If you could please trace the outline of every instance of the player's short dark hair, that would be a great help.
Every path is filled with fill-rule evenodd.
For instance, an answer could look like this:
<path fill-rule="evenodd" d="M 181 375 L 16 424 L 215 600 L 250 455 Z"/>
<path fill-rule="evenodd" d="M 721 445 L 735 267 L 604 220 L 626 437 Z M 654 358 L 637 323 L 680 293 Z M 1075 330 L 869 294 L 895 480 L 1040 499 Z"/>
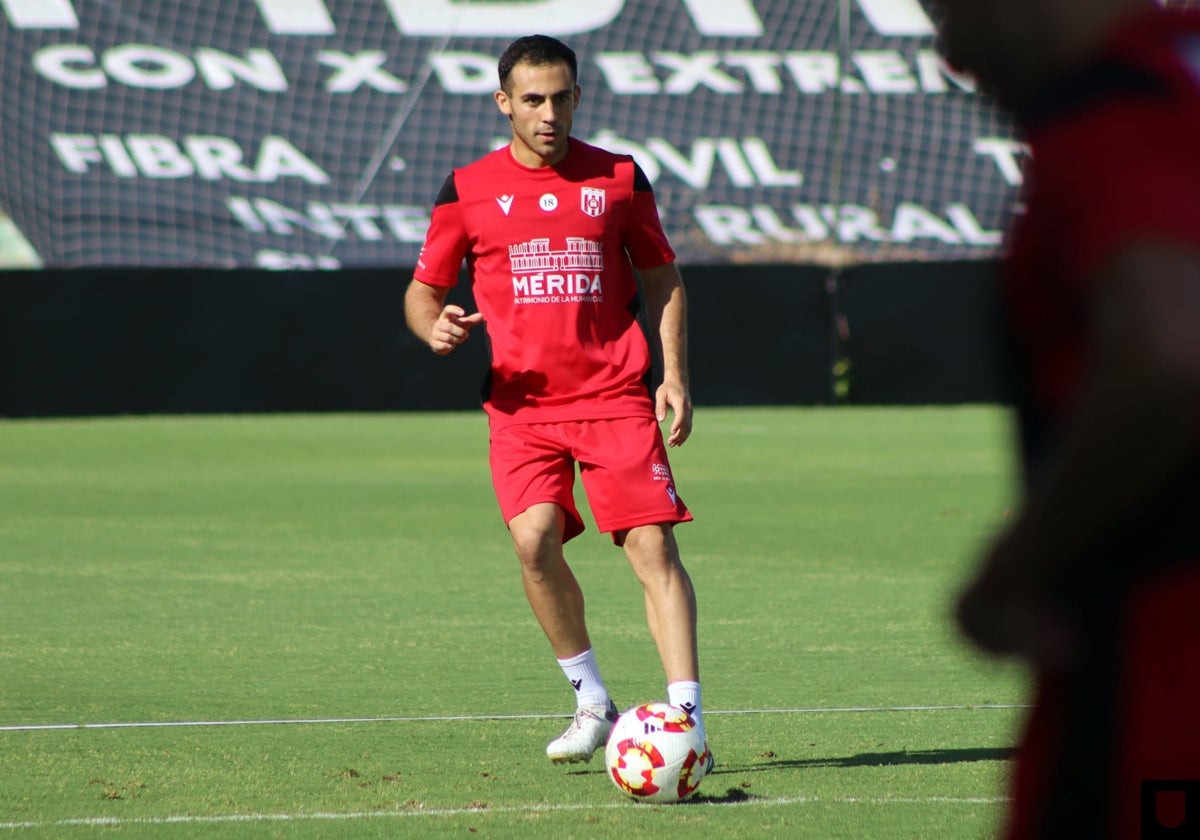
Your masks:
<path fill-rule="evenodd" d="M 509 81 L 512 70 L 517 64 L 524 63 L 534 66 L 543 66 L 561 63 L 567 64 L 573 82 L 578 79 L 576 53 L 564 43 L 552 37 L 543 35 L 531 35 L 517 39 L 510 44 L 499 59 L 498 68 L 500 86 L 504 91 L 509 91 Z"/>

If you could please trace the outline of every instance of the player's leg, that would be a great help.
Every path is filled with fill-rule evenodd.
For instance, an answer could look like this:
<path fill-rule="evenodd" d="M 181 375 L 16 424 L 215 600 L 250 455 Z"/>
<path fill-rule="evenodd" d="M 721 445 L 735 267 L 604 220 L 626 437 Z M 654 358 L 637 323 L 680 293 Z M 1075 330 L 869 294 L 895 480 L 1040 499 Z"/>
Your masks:
<path fill-rule="evenodd" d="M 570 727 L 547 747 L 547 755 L 556 762 L 586 761 L 605 741 L 617 714 L 599 671 L 587 631 L 583 593 L 563 554 L 563 544 L 584 529 L 573 496 L 575 462 L 555 437 L 553 429 L 540 426 L 517 426 L 492 432 L 491 460 L 493 483 L 519 559 L 524 590 L 536 618 L 551 645 L 561 669 L 575 692 L 576 712 Z"/>
<path fill-rule="evenodd" d="M 547 746 L 547 756 L 556 763 L 588 762 L 596 750 L 603 746 L 617 717 L 617 712 L 601 676 L 587 631 L 583 593 L 563 554 L 564 510 L 556 504 L 539 502 L 509 521 L 509 528 L 521 566 L 522 581 L 528 601 L 576 695 L 576 712 L 566 731 Z"/>
<path fill-rule="evenodd" d="M 633 528 L 618 534 L 634 572 L 643 587 L 648 625 L 662 662 L 668 685 L 678 682 L 699 682 L 699 672 L 696 633 L 696 600 L 691 578 L 682 564 L 671 524 L 652 524 Z"/>
<path fill-rule="evenodd" d="M 635 574 L 643 586 L 648 625 L 661 659 L 667 681 L 667 700 L 671 704 L 687 711 L 693 716 L 703 736 L 704 727 L 698 656 L 696 598 L 690 577 L 681 561 L 672 525 L 668 523 L 639 526 L 617 534 L 617 539 L 622 543 Z M 713 755 L 710 749 L 704 756 L 706 774 L 713 768 Z"/>
<path fill-rule="evenodd" d="M 508 526 L 520 564 L 524 590 L 531 607 L 557 658 L 561 660 L 574 658 L 591 647 L 584 615 L 584 597 L 577 580 L 565 560 L 563 546 L 564 511 L 558 504 L 538 502 L 508 521 Z"/>
<path fill-rule="evenodd" d="M 667 701 L 688 710 L 703 727 L 696 634 L 696 601 L 691 579 L 682 562 L 672 526 L 693 518 L 677 494 L 658 423 L 651 417 L 618 419 L 577 425 L 575 453 L 580 462 L 583 480 L 600 530 L 612 533 L 615 544 L 623 546 L 636 576 L 643 586 L 647 620 L 667 677 Z"/>

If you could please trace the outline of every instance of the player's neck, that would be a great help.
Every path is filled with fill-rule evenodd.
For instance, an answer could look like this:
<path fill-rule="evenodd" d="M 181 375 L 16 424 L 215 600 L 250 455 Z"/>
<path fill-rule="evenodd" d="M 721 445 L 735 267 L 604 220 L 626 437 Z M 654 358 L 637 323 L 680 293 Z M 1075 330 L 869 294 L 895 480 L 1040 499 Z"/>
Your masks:
<path fill-rule="evenodd" d="M 570 149 L 570 139 L 562 147 L 550 156 L 543 156 L 515 136 L 508 146 L 510 154 L 516 162 L 530 169 L 536 169 L 554 166 L 566 158 Z"/>

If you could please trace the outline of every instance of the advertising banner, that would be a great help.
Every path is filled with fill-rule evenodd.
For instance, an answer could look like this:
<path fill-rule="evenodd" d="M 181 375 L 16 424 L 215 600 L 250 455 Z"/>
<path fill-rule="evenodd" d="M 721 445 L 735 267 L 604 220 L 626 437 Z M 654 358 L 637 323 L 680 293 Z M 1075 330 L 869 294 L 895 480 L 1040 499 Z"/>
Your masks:
<path fill-rule="evenodd" d="M 260 267 L 280 269 L 414 265 L 438 188 L 450 172 L 506 142 L 509 128 L 493 103 L 497 57 L 514 37 L 537 32 L 562 38 L 578 52 L 583 96 L 574 134 L 597 145 L 634 155 L 654 185 L 668 233 L 683 264 L 738 262 L 836 264 L 877 261 L 984 259 L 995 255 L 1014 208 L 1026 148 L 971 82 L 945 66 L 934 49 L 933 25 L 918 0 L 376 0 L 114 0 L 0 0 L 0 259 L 11 265 Z"/>

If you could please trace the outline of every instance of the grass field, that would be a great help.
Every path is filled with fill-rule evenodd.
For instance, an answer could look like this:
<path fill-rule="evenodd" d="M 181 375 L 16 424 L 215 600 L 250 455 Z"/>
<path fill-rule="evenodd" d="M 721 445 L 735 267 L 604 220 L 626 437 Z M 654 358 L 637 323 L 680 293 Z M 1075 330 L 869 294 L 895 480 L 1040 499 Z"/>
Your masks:
<path fill-rule="evenodd" d="M 707 730 L 719 764 L 691 805 L 653 807 L 627 802 L 606 779 L 601 762 L 564 768 L 547 763 L 543 745 L 564 726 L 573 699 L 528 609 L 486 472 L 486 427 L 482 414 L 172 418 L 0 423 L 0 837 L 425 837 L 642 837 L 981 838 L 996 832 L 1025 685 L 1018 671 L 982 661 L 958 642 L 946 618 L 950 595 L 1012 497 L 1007 419 L 997 408 L 701 410 L 691 442 L 672 455 L 679 487 L 697 519 L 676 532 L 698 591 Z M 622 706 L 664 697 L 661 672 L 645 629 L 641 595 L 621 553 L 590 526 L 567 550 L 586 593 L 594 642 L 611 691 Z"/>

